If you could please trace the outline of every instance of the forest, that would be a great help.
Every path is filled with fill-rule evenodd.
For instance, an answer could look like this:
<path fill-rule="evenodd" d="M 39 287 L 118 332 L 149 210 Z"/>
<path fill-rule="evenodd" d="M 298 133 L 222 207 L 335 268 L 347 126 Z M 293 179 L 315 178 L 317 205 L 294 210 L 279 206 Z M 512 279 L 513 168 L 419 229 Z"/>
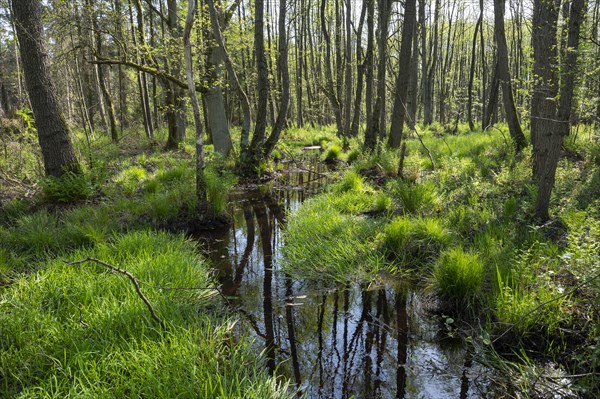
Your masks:
<path fill-rule="evenodd" d="M 596 398 L 600 396 L 600 0 L 0 0 L 0 398 Z"/>

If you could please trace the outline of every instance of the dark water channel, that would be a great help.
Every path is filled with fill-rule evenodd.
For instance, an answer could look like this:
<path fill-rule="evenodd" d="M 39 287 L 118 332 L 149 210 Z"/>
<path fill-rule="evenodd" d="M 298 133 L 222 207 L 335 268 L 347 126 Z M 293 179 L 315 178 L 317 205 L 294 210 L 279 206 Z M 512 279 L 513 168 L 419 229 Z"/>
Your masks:
<path fill-rule="evenodd" d="M 281 270 L 283 238 L 282 232 L 287 216 L 322 183 L 323 176 L 298 171 L 274 185 L 262 187 L 234 195 L 231 211 L 234 221 L 231 227 L 205 234 L 200 240 L 215 267 L 224 294 L 241 316 L 240 331 L 249 332 L 255 339 L 256 353 L 265 352 L 269 369 L 292 380 L 306 398 L 484 398 L 489 385 L 484 368 L 471 360 L 464 346 L 458 341 L 445 338 L 443 322 L 424 308 L 420 294 L 401 282 L 387 281 L 368 286 L 354 285 L 337 289 L 325 288 L 325 284 L 290 279 Z"/>

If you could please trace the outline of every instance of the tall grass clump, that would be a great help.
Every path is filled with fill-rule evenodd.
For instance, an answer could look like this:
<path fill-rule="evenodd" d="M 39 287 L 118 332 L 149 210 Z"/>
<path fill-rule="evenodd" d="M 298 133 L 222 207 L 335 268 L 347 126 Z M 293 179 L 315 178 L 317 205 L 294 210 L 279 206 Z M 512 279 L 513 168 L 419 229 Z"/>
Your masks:
<path fill-rule="evenodd" d="M 340 193 L 333 191 L 308 200 L 292 215 L 286 228 L 283 267 L 286 272 L 293 276 L 315 280 L 321 280 L 326 284 L 333 282 L 348 282 L 356 279 L 365 278 L 379 271 L 382 263 L 382 256 L 376 252 L 378 237 L 377 233 L 384 221 L 358 215 L 366 210 L 370 210 L 373 203 L 373 197 L 366 193 L 346 192 Z"/>
<path fill-rule="evenodd" d="M 90 249 L 80 250 L 64 255 L 65 260 L 72 261 L 95 257 L 128 271 L 138 279 L 141 289 L 166 327 L 162 329 L 154 320 L 127 278 L 95 263 L 68 265 L 58 258 L 49 262 L 45 269 L 16 281 L 2 292 L 0 301 L 0 396 L 49 398 L 62 397 L 177 397 L 186 398 L 209 397 L 287 397 L 287 387 L 274 381 L 263 368 L 262 358 L 256 356 L 247 339 L 231 339 L 234 322 L 222 311 L 219 318 L 208 315 L 207 306 L 214 306 L 215 293 L 208 268 L 191 243 L 181 236 L 141 231 L 114 238 L 111 243 L 101 243 Z"/>
<path fill-rule="evenodd" d="M 435 211 L 438 205 L 441 201 L 437 193 L 435 184 L 431 181 L 424 181 L 420 183 L 410 182 L 399 180 L 394 180 L 386 186 L 386 191 L 390 192 L 390 195 L 401 205 L 402 209 L 405 214 L 425 213 Z"/>
<path fill-rule="evenodd" d="M 229 172 L 219 172 L 212 168 L 207 168 L 205 171 L 205 178 L 207 193 L 207 198 L 212 208 L 213 212 L 217 215 L 222 215 L 226 212 L 228 197 L 237 180 L 233 174 Z"/>
<path fill-rule="evenodd" d="M 418 218 L 398 217 L 386 226 L 383 231 L 383 250 L 388 256 L 398 262 L 399 266 L 403 268 L 412 268 L 420 265 L 429 264 L 436 260 L 441 250 L 447 247 L 453 240 L 452 234 L 443 224 L 438 218 Z"/>
<path fill-rule="evenodd" d="M 460 247 L 456 247 L 442 252 L 439 257 L 436 263 L 433 274 L 433 286 L 440 296 L 454 304 L 458 305 L 471 300 L 480 292 L 484 279 L 484 265 L 480 258 L 476 255 L 465 251 Z"/>
<path fill-rule="evenodd" d="M 341 180 L 333 185 L 332 189 L 337 192 L 342 193 L 350 191 L 358 192 L 363 191 L 364 185 L 364 180 L 361 175 L 354 171 L 347 171 Z"/>
<path fill-rule="evenodd" d="M 334 162 L 340 159 L 341 153 L 342 155 L 342 150 L 339 146 L 334 144 L 328 150 L 325 157 L 325 161 L 328 162 Z"/>

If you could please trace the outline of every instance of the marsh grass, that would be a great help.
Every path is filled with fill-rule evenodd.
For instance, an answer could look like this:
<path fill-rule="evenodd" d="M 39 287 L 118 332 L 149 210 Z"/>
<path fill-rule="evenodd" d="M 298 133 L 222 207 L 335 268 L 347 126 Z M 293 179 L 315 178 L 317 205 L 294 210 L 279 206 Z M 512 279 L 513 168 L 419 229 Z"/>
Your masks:
<path fill-rule="evenodd" d="M 481 292 L 485 275 L 484 265 L 480 258 L 476 255 L 465 251 L 460 247 L 456 247 L 442 252 L 437 261 L 433 272 L 432 283 L 433 287 L 443 299 L 452 303 L 458 306 L 471 303 L 474 298 Z"/>
<path fill-rule="evenodd" d="M 394 180 L 387 184 L 386 191 L 397 201 L 401 207 L 402 211 L 406 214 L 433 213 L 436 211 L 440 201 L 439 195 L 437 194 L 435 185 L 432 181 L 428 180 L 418 183 L 400 180 Z"/>
<path fill-rule="evenodd" d="M 261 357 L 257 358 L 246 339 L 236 340 L 232 337 L 233 322 L 224 312 L 222 317 L 207 316 L 207 307 L 212 306 L 215 293 L 207 267 L 191 243 L 182 237 L 141 231 L 114 238 L 111 243 L 99 243 L 92 248 L 65 253 L 62 258 L 71 261 L 93 256 L 128 270 L 140 280 L 141 287 L 159 316 L 167 323 L 167 329 L 162 331 L 153 321 L 127 279 L 95 264 L 67 265 L 57 258 L 40 271 L 17 281 L 2 293 L 0 304 L 0 390 L 2 396 L 37 397 L 43 398 L 76 396 L 83 397 L 247 397 L 251 398 L 286 397 L 287 387 L 278 383 L 263 370 Z M 169 290 L 172 288 L 197 288 L 185 290 Z"/>
<path fill-rule="evenodd" d="M 454 239 L 451 232 L 447 229 L 439 219 L 433 218 L 420 218 L 398 217 L 385 226 L 383 233 L 383 249 L 387 256 L 395 260 L 401 269 L 411 269 L 419 266 L 433 264 L 439 255 L 440 251 L 450 245 Z"/>
<path fill-rule="evenodd" d="M 328 162 L 333 162 L 339 160 L 342 154 L 342 150 L 340 146 L 334 144 L 334 145 L 330 146 L 325 156 L 325 161 Z"/>

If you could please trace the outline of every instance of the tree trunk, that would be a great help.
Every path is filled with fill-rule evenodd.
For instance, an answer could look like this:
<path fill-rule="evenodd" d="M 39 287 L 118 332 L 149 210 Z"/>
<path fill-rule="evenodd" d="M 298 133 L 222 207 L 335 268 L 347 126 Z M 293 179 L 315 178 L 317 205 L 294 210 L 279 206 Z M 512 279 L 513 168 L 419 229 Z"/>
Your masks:
<path fill-rule="evenodd" d="M 280 102 L 279 112 L 271 133 L 266 142 L 264 148 L 264 157 L 269 158 L 278 141 L 284 126 L 290 103 L 290 81 L 288 65 L 288 51 L 286 19 L 287 5 L 287 0 L 280 0 L 278 28 L 279 29 L 278 38 L 279 42 L 278 47 L 279 57 L 277 61 L 277 67 L 281 82 L 282 90 Z"/>
<path fill-rule="evenodd" d="M 357 41 L 357 76 L 356 93 L 354 101 L 354 112 L 351 126 L 350 135 L 352 137 L 357 137 L 358 135 L 362 104 L 363 84 L 366 67 L 367 66 L 366 57 L 361 60 L 363 56 L 362 52 L 361 39 Z M 363 29 L 367 5 L 367 1 L 363 2 L 357 36 L 359 38 L 361 38 Z"/>
<path fill-rule="evenodd" d="M 185 98 L 185 90 L 171 82 L 164 82 L 164 86 L 168 87 L 166 95 L 171 106 L 167 107 L 167 116 L 170 120 L 169 125 L 169 132 L 166 145 L 166 149 L 176 149 L 185 139 L 186 121 Z M 168 28 L 173 47 L 179 46 L 178 42 L 182 34 L 181 28 L 178 22 L 177 11 L 177 0 L 167 0 L 167 14 Z M 176 57 L 172 59 L 167 59 L 168 69 L 172 76 L 179 77 L 181 74 L 181 69 L 180 62 Z"/>
<path fill-rule="evenodd" d="M 431 51 L 430 56 L 423 73 L 423 92 L 424 114 L 424 124 L 429 126 L 433 121 L 433 106 L 434 84 L 434 75 L 437 64 L 438 56 L 438 24 L 440 8 L 440 0 L 436 0 L 435 3 L 433 27 L 433 32 L 431 40 Z M 423 29 L 425 25 L 425 12 L 424 8 L 420 12 L 420 18 L 422 22 L 423 35 L 425 35 L 425 30 Z M 426 47 L 423 46 L 424 52 L 426 51 Z M 425 38 L 422 38 L 422 42 L 424 42 Z"/>
<path fill-rule="evenodd" d="M 242 155 L 241 159 L 242 167 L 247 173 L 252 173 L 254 168 L 258 166 L 263 159 L 263 151 L 267 121 L 267 110 L 269 94 L 269 86 L 268 67 L 265 50 L 264 37 L 264 0 L 255 0 L 255 7 L 254 42 L 254 48 L 256 60 L 257 76 L 257 96 L 258 98 L 255 127 L 251 143 L 246 153 Z"/>
<path fill-rule="evenodd" d="M 388 145 L 393 148 L 399 148 L 401 143 L 404 123 L 407 111 L 407 102 L 408 86 L 410 78 L 411 52 L 413 43 L 412 38 L 416 21 L 416 0 L 405 0 L 404 19 L 398 67 L 399 70 L 396 85 L 389 140 Z"/>
<path fill-rule="evenodd" d="M 203 128 L 199 104 L 195 88 L 193 68 L 193 63 L 190 37 L 196 13 L 196 0 L 188 0 L 188 12 L 183 33 L 184 52 L 186 76 L 188 87 L 188 92 L 191 102 L 193 111 L 195 126 L 196 150 L 196 193 L 198 201 L 198 209 L 200 213 L 199 217 L 203 220 L 208 210 L 206 184 L 204 172 L 205 166 L 205 159 L 203 137 Z"/>
<path fill-rule="evenodd" d="M 365 58 L 366 97 L 366 119 L 365 140 L 364 144 L 367 149 L 372 150 L 375 148 L 377 142 L 377 138 L 374 126 L 374 122 L 372 116 L 372 104 L 374 80 L 373 73 L 374 33 L 374 4 L 375 0 L 365 0 L 367 3 L 367 46 Z"/>
<path fill-rule="evenodd" d="M 229 55 L 225 47 L 220 25 L 217 11 L 214 0 L 207 0 L 213 33 L 215 40 L 220 48 L 222 56 L 226 66 L 228 73 L 230 79 L 238 91 L 243 112 L 243 121 L 241 135 L 241 147 L 243 152 L 248 146 L 251 121 L 251 114 L 249 102 L 247 95 L 243 88 L 233 67 L 233 64 Z M 221 134 L 220 137 L 229 137 L 229 133 L 227 130 L 227 134 Z"/>
<path fill-rule="evenodd" d="M 68 128 L 62 115 L 48 63 L 44 40 L 44 35 L 42 23 L 42 0 L 11 0 L 18 40 L 20 45 L 22 65 L 24 73 L 25 81 L 37 127 L 39 144 L 41 148 L 46 175 L 51 176 L 60 176 L 66 171 L 80 172 L 80 166 L 73 149 Z"/>
<path fill-rule="evenodd" d="M 474 131 L 475 127 L 473 119 L 473 86 L 475 73 L 477 34 L 480 29 L 483 37 L 483 30 L 482 26 L 483 16 L 483 0 L 480 0 L 480 11 L 478 19 L 475 26 L 474 31 L 472 43 L 471 56 L 471 61 L 469 75 L 469 80 L 467 92 L 468 99 L 467 100 L 467 117 L 470 131 Z"/>
<path fill-rule="evenodd" d="M 494 112 L 497 107 L 500 82 L 499 79 L 499 65 L 496 59 L 494 70 L 490 87 L 490 91 L 487 104 L 482 120 L 482 129 L 485 130 L 489 128 L 493 124 L 493 120 L 492 122 Z"/>
<path fill-rule="evenodd" d="M 579 35 L 584 13 L 585 0 L 572 0 L 570 7 L 568 21 L 567 45 L 565 49 L 564 60 L 561 70 L 561 82 L 559 99 L 558 120 L 560 133 L 563 137 L 569 135 L 572 117 L 574 90 L 576 82 L 577 62 L 579 51 Z"/>
<path fill-rule="evenodd" d="M 321 25 L 321 29 L 325 42 L 325 71 L 326 85 L 324 89 L 325 94 L 329 101 L 334 114 L 337 130 L 337 135 L 341 136 L 343 133 L 342 114 L 341 105 L 334 86 L 331 62 L 331 41 L 326 22 L 326 8 L 327 0 L 321 0 L 320 13 Z"/>
<path fill-rule="evenodd" d="M 109 92 L 104 74 L 104 66 L 100 64 L 97 64 L 98 78 L 99 83 L 106 107 L 112 143 L 116 143 L 119 140 L 116 120 L 113 102 Z M 96 53 L 101 56 L 102 53 L 102 35 L 98 27 L 97 16 L 93 15 L 92 18 L 92 22 L 96 45 Z"/>
<path fill-rule="evenodd" d="M 554 184 L 555 172 L 559 157 L 562 139 L 555 122 L 557 107 L 556 97 L 558 93 L 557 78 L 557 64 L 558 60 L 557 47 L 557 24 L 560 7 L 560 0 L 534 0 L 534 4 L 532 24 L 532 37 L 534 56 L 534 68 L 533 72 L 536 77 L 532 99 L 531 114 L 531 135 L 533 147 L 533 172 L 538 184 L 538 190 L 535 208 L 535 217 L 541 221 L 549 220 L 549 205 L 551 192 Z"/>
<path fill-rule="evenodd" d="M 510 76 L 508 57 L 508 51 L 505 34 L 504 20 L 505 4 L 505 0 L 494 0 L 494 11 L 495 19 L 494 29 L 497 46 L 498 68 L 500 84 L 502 88 L 504 107 L 510 134 L 515 146 L 516 151 L 519 152 L 527 145 L 527 141 L 522 131 L 519 121 L 513 95 Z"/>
<path fill-rule="evenodd" d="M 377 139 L 382 138 L 386 131 L 385 122 L 386 90 L 386 82 L 387 42 L 387 36 L 388 32 L 392 1 L 390 0 L 378 0 L 379 8 L 378 28 L 379 32 L 378 49 L 377 84 L 377 95 L 372 115 L 374 134 Z"/>

